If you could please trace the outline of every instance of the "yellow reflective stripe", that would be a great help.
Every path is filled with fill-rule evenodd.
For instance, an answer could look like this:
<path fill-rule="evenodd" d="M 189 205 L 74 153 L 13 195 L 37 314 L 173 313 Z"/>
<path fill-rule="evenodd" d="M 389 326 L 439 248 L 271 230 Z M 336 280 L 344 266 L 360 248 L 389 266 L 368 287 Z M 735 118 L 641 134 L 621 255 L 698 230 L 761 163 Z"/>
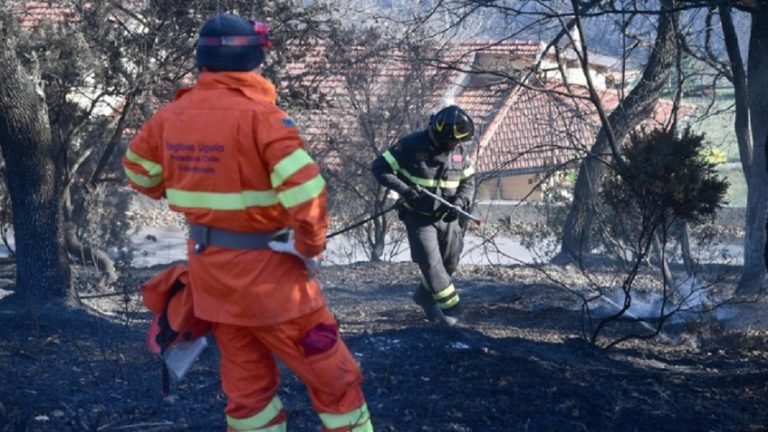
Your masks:
<path fill-rule="evenodd" d="M 307 152 L 303 149 L 297 149 L 288 156 L 284 158 L 274 166 L 270 179 L 272 186 L 276 188 L 282 184 L 285 180 L 305 166 L 314 162 Z"/>
<path fill-rule="evenodd" d="M 162 165 L 158 163 L 145 159 L 135 153 L 129 148 L 126 153 L 126 158 L 131 161 L 138 164 L 144 168 L 148 173 L 149 177 L 156 177 L 162 175 L 163 171 Z"/>
<path fill-rule="evenodd" d="M 241 432 L 287 432 L 287 427 L 285 422 L 281 422 L 281 423 L 267 427 L 258 428 L 240 429 L 235 429 L 234 427 L 231 429 Z"/>
<path fill-rule="evenodd" d="M 460 180 L 441 180 L 427 179 L 414 176 L 402 168 L 399 172 L 405 176 L 408 180 L 415 184 L 427 187 L 439 187 L 445 189 L 453 189 L 457 188 L 460 184 Z"/>
<path fill-rule="evenodd" d="M 161 183 L 163 180 L 162 176 L 154 177 L 149 177 L 139 174 L 138 174 L 127 168 L 124 168 L 125 173 L 128 178 L 136 184 L 142 187 L 149 188 L 153 187 Z"/>
<path fill-rule="evenodd" d="M 441 303 L 438 303 L 438 306 L 442 309 L 447 309 L 459 303 L 460 300 L 458 295 L 455 296 L 449 300 Z"/>
<path fill-rule="evenodd" d="M 437 120 L 435 123 L 436 130 L 439 132 L 442 132 L 444 128 L 445 123 L 444 120 Z"/>
<path fill-rule="evenodd" d="M 351 432 L 374 432 L 374 431 L 370 418 L 367 420 L 362 424 L 360 424 L 356 426 L 351 429 Z"/>
<path fill-rule="evenodd" d="M 460 180 L 440 180 L 426 179 L 414 176 L 404 170 L 399 171 L 410 181 L 414 183 L 422 186 L 431 187 L 439 187 L 443 189 L 453 189 L 457 188 L 460 184 Z"/>
<path fill-rule="evenodd" d="M 382 155 L 384 158 L 388 163 L 394 172 L 399 172 L 400 168 L 399 164 L 395 158 L 390 152 L 389 150 L 386 150 Z"/>
<path fill-rule="evenodd" d="M 461 179 L 465 179 L 470 177 L 475 174 L 475 170 L 474 166 L 470 166 L 462 171 L 461 175 Z"/>
<path fill-rule="evenodd" d="M 443 290 L 439 292 L 434 294 L 433 296 L 436 300 L 440 300 L 448 297 L 454 293 L 455 293 L 455 288 L 453 284 L 448 284 L 450 285 Z"/>
<path fill-rule="evenodd" d="M 458 128 L 457 130 L 457 125 L 454 125 L 454 138 L 458 140 L 460 140 L 465 137 L 469 135 L 471 132 L 471 130 L 464 133 L 459 132 Z"/>
<path fill-rule="evenodd" d="M 283 408 L 282 402 L 276 395 L 265 408 L 255 415 L 247 418 L 239 419 L 228 416 L 226 417 L 227 425 L 238 431 L 263 431 L 276 432 L 285 431 L 285 422 L 268 428 L 263 427 L 280 414 Z"/>
<path fill-rule="evenodd" d="M 260 191 L 250 190 L 232 193 L 199 192 L 187 191 L 176 189 L 166 189 L 166 196 L 170 204 L 182 207 L 195 208 L 201 208 L 217 210 L 243 210 L 248 207 L 258 206 L 265 207 L 279 203 L 278 199 L 274 191 L 270 190 L 266 191 Z"/>
<path fill-rule="evenodd" d="M 352 431 L 357 432 L 373 432 L 373 428 L 370 419 L 370 414 L 367 407 L 367 404 L 364 403 L 360 408 L 344 414 L 318 413 L 324 426 L 328 429 L 334 429 L 352 426 Z"/>
<path fill-rule="evenodd" d="M 415 176 L 411 174 L 406 170 L 400 167 L 399 164 L 392 154 L 387 150 L 382 155 L 395 173 L 400 173 L 413 183 L 416 184 L 427 187 L 439 187 L 445 189 L 456 189 L 460 184 L 459 180 L 442 180 L 427 179 Z"/>
<path fill-rule="evenodd" d="M 294 207 L 314 198 L 321 194 L 325 186 L 325 182 L 321 175 L 319 174 L 312 179 L 302 184 L 278 193 L 277 197 L 282 205 L 286 208 Z"/>

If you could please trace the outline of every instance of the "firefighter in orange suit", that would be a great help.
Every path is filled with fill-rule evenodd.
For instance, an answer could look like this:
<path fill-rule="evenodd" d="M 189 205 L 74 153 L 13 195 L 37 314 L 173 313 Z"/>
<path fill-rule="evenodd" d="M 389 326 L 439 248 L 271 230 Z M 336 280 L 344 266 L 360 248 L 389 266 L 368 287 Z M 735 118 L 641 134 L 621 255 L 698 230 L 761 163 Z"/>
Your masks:
<path fill-rule="evenodd" d="M 188 246 L 190 278 L 195 316 L 213 323 L 213 333 L 221 352 L 221 380 L 228 401 L 225 412 L 229 431 L 286 431 L 286 414 L 278 397 L 279 373 L 273 355 L 286 364 L 307 385 L 312 403 L 319 416 L 323 431 L 373 431 L 362 389 L 360 369 L 340 336 L 338 323 L 330 312 L 310 266 L 324 250 L 327 226 L 326 187 L 318 167 L 305 150 L 294 121 L 276 106 L 276 90 L 272 83 L 259 74 L 265 48 L 269 46 L 266 25 L 223 13 L 207 21 L 200 30 L 196 51 L 197 66 L 201 72 L 194 87 L 180 90 L 173 101 L 148 120 L 131 143 L 122 163 L 132 187 L 155 199 L 166 198 L 171 209 L 184 214 L 190 226 Z M 269 245 L 282 240 L 294 254 L 276 252 Z M 294 234 L 286 239 L 286 229 Z"/>

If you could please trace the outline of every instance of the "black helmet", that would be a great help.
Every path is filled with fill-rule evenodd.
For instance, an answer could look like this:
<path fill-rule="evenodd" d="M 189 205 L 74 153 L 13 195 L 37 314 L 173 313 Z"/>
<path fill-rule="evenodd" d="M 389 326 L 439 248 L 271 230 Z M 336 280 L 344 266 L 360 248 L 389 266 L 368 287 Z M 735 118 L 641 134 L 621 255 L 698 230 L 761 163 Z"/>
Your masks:
<path fill-rule="evenodd" d="M 448 147 L 450 140 L 455 142 L 468 140 L 472 138 L 474 134 L 474 125 L 470 116 L 462 109 L 456 105 L 449 105 L 431 116 L 429 124 L 429 129 L 436 142 L 444 147 Z"/>
<path fill-rule="evenodd" d="M 268 26 L 264 23 L 250 21 L 238 16 L 224 13 L 209 19 L 202 27 L 200 31 L 196 49 L 196 60 L 198 69 L 206 69 L 214 72 L 221 71 L 249 71 L 257 68 L 265 60 L 264 48 L 271 46 L 268 37 Z"/>

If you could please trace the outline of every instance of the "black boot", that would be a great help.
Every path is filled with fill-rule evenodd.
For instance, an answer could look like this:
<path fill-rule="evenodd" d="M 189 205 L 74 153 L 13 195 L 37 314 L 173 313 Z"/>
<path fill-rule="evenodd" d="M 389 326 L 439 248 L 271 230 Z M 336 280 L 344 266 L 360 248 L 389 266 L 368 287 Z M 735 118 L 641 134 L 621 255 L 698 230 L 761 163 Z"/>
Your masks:
<path fill-rule="evenodd" d="M 442 312 L 444 317 L 443 322 L 449 326 L 453 326 L 459 323 L 462 318 L 463 314 L 461 307 L 459 303 L 458 303 L 453 306 L 446 309 L 442 309 L 441 313 Z"/>
<path fill-rule="evenodd" d="M 430 292 L 428 292 L 421 283 L 412 296 L 412 300 L 422 308 L 427 317 L 431 321 L 444 321 L 444 316 L 440 308 L 434 300 Z"/>

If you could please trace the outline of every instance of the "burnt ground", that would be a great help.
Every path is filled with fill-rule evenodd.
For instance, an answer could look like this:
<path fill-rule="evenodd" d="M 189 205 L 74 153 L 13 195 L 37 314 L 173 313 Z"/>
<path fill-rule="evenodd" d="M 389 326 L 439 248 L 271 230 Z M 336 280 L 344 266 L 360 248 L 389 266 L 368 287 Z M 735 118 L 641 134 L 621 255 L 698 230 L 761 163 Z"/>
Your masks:
<path fill-rule="evenodd" d="M 323 268 L 321 277 L 330 306 L 342 323 L 344 338 L 363 368 L 365 392 L 376 431 L 768 431 L 768 349 L 764 327 L 745 329 L 747 323 L 759 322 L 759 313 L 745 314 L 728 325 L 687 325 L 667 328 L 664 339 L 626 342 L 605 351 L 581 339 L 582 315 L 572 295 L 525 267 L 462 267 L 456 281 L 468 311 L 464 324 L 451 329 L 426 322 L 409 298 L 418 275 L 413 264 L 365 264 Z M 88 299 L 86 310 L 40 309 L 34 320 L 12 295 L 0 302 L 0 431 L 224 431 L 223 400 L 217 373 L 217 350 L 212 343 L 184 379 L 173 385 L 170 397 L 161 397 L 159 360 L 148 353 L 143 342 L 149 316 L 133 296 L 126 300 L 119 296 Z M 280 396 L 288 410 L 289 430 L 308 431 L 320 429 L 301 383 L 285 370 Z M 0 267 L 0 281 L 13 281 L 13 267 Z M 135 270 L 135 280 L 144 280 L 160 268 Z M 549 270 L 566 277 L 570 269 L 553 268 Z"/>

